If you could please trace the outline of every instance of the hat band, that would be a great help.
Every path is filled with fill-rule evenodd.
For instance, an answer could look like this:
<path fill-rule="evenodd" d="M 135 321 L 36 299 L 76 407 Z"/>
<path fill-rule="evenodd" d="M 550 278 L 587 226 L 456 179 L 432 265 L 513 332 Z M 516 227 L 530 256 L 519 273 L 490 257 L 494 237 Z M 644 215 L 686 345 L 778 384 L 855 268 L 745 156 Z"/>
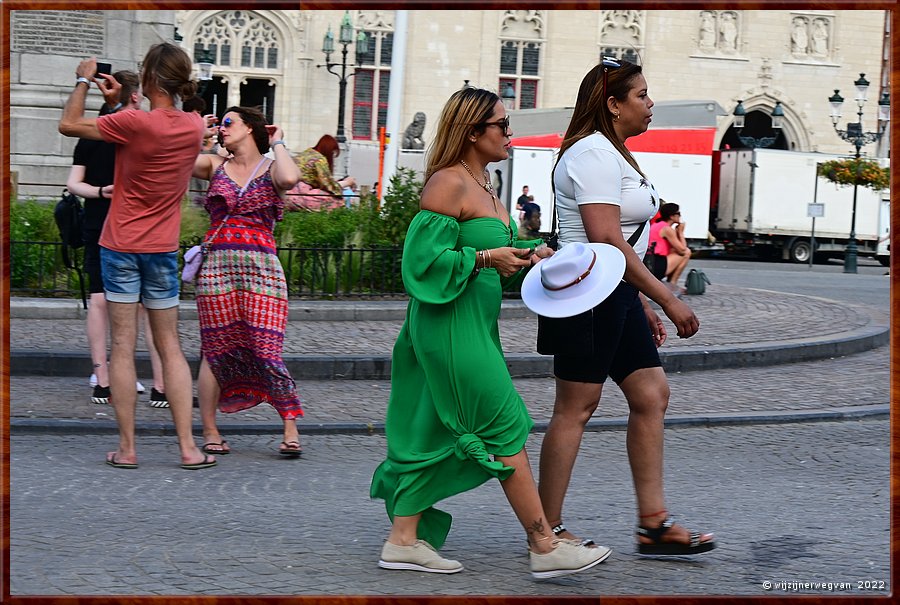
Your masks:
<path fill-rule="evenodd" d="M 596 261 L 596 252 L 592 251 L 593 258 L 587 270 L 573 281 L 562 286 L 556 287 L 551 287 L 544 282 L 543 275 L 541 280 L 544 288 L 549 291 L 560 291 L 578 284 L 579 283 L 589 276 Z"/>

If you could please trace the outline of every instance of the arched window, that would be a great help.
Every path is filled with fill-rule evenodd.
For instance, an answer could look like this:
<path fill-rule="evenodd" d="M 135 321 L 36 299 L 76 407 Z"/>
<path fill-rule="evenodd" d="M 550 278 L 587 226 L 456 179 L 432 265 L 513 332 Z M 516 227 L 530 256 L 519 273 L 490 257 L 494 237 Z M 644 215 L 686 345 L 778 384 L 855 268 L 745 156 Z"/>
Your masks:
<path fill-rule="evenodd" d="M 194 39 L 194 60 L 198 61 L 202 56 L 203 51 L 208 49 L 211 53 L 214 64 L 224 67 L 265 69 L 275 70 L 280 69 L 279 58 L 280 43 L 276 29 L 268 21 L 249 11 L 234 10 L 216 14 L 209 18 L 199 27 Z"/>

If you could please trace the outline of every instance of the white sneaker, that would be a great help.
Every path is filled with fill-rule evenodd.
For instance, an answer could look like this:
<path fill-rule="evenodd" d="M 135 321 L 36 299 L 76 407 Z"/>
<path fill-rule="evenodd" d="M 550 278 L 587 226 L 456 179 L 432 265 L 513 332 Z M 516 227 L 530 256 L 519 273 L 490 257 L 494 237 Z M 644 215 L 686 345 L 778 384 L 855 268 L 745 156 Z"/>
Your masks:
<path fill-rule="evenodd" d="M 93 387 L 97 386 L 98 382 L 96 375 L 92 373 L 89 379 L 89 384 L 92 388 Z"/>
<path fill-rule="evenodd" d="M 386 541 L 382 549 L 381 558 L 378 563 L 379 567 L 387 569 L 423 571 L 424 572 L 450 574 L 456 573 L 465 569 L 458 561 L 446 559 L 440 556 L 432 546 L 423 540 L 417 540 L 415 544 L 410 546 L 396 545 Z"/>
<path fill-rule="evenodd" d="M 136 387 L 137 393 L 142 394 L 145 392 L 145 388 L 143 384 L 139 381 L 136 382 Z"/>
<path fill-rule="evenodd" d="M 533 577 L 540 579 L 546 579 L 576 573 L 590 568 L 606 560 L 611 554 L 612 550 L 604 546 L 586 547 L 576 540 L 558 539 L 553 541 L 555 549 L 545 554 L 530 552 L 530 567 Z"/>

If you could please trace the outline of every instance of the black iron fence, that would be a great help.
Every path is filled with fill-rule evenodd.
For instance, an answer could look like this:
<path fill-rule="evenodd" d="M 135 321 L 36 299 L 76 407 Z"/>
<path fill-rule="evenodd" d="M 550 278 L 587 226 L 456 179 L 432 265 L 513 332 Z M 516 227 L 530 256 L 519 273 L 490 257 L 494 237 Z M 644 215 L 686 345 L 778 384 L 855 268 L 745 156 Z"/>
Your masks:
<path fill-rule="evenodd" d="M 280 248 L 278 254 L 285 272 L 290 298 L 325 298 L 405 297 L 400 270 L 402 246 L 349 246 L 343 247 L 288 246 Z M 66 268 L 63 262 L 60 242 L 10 241 L 10 291 L 12 295 L 47 297 L 75 297 L 80 295 L 77 271 Z M 70 258 L 81 267 L 83 250 L 70 251 Z M 190 299 L 194 296 L 193 286 L 185 285 L 182 289 L 182 298 Z"/>

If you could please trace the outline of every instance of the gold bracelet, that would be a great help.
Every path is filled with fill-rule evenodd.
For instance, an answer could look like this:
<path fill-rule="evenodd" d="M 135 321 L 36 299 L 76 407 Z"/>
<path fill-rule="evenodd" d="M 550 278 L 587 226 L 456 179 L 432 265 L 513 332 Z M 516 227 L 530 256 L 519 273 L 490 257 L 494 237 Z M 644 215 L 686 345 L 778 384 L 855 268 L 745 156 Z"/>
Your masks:
<path fill-rule="evenodd" d="M 485 250 L 487 257 L 489 265 L 488 263 L 485 267 L 491 268 L 493 267 L 492 262 L 491 250 L 487 249 Z"/>

